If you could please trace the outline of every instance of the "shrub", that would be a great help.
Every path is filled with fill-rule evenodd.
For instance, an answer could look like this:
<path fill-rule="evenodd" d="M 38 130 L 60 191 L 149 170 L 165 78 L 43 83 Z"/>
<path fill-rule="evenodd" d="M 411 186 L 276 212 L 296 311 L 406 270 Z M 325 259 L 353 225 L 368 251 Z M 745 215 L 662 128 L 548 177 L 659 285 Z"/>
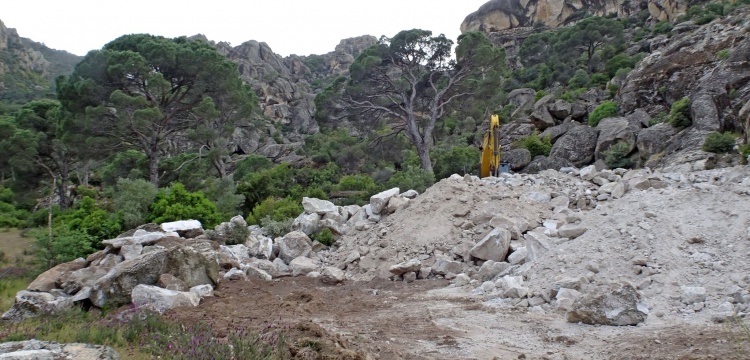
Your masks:
<path fill-rule="evenodd" d="M 239 181 L 243 179 L 246 175 L 263 170 L 269 169 L 273 167 L 273 162 L 264 156 L 254 155 L 249 155 L 243 159 L 237 162 L 235 170 L 232 176 L 235 181 Z"/>
<path fill-rule="evenodd" d="M 547 94 L 544 90 L 540 90 L 535 93 L 535 97 L 534 98 L 535 102 L 542 98 L 543 97 L 547 95 Z"/>
<path fill-rule="evenodd" d="M 618 112 L 617 104 L 613 101 L 604 101 L 595 108 L 589 116 L 588 122 L 591 127 L 596 127 L 602 119 L 617 116 Z"/>
<path fill-rule="evenodd" d="M 159 190 L 148 217 L 149 221 L 157 223 L 190 219 L 198 220 L 203 224 L 204 228 L 210 228 L 220 223 L 222 219 L 214 203 L 207 199 L 202 192 L 188 192 L 182 184 L 178 182 L 167 189 Z"/>
<path fill-rule="evenodd" d="M 571 88 L 584 88 L 588 87 L 591 81 L 589 74 L 583 69 L 578 69 L 568 82 L 568 86 Z"/>
<path fill-rule="evenodd" d="M 28 217 L 28 213 L 25 210 L 17 209 L 13 201 L 14 195 L 11 190 L 0 185 L 0 227 L 6 228 L 7 227 L 20 227 L 24 224 L 24 220 Z"/>
<path fill-rule="evenodd" d="M 51 240 L 47 230 L 39 230 L 34 232 L 36 248 L 36 254 L 41 270 L 46 270 L 58 264 L 68 262 L 81 257 L 85 258 L 90 254 L 96 251 L 96 248 L 101 244 L 101 240 L 80 230 L 72 230 L 61 225 L 53 230 Z"/>
<path fill-rule="evenodd" d="M 145 223 L 146 217 L 148 210 L 152 204 L 159 190 L 151 182 L 141 179 L 132 180 L 120 178 L 117 182 L 117 190 L 114 195 L 114 202 L 115 206 L 121 213 L 123 224 L 126 229 L 130 229 Z"/>
<path fill-rule="evenodd" d="M 324 245 L 329 246 L 333 245 L 336 241 L 334 236 L 330 229 L 326 228 L 323 229 L 317 233 L 312 235 L 312 239 L 317 241 Z"/>
<path fill-rule="evenodd" d="M 223 239 L 226 245 L 233 245 L 244 244 L 250 234 L 248 227 L 234 222 L 230 222 L 230 224 Z"/>
<path fill-rule="evenodd" d="M 741 164 L 745 165 L 749 164 L 747 160 L 750 155 L 750 144 L 745 144 L 739 147 L 739 149 L 740 157 L 741 155 L 740 162 Z"/>
<path fill-rule="evenodd" d="M 84 197 L 74 210 L 70 210 L 62 213 L 54 219 L 54 226 L 56 230 L 61 227 L 74 231 L 79 231 L 98 239 L 99 241 L 116 237 L 122 231 L 122 225 L 121 221 L 115 214 L 111 214 L 104 210 L 98 207 L 94 199 L 88 197 Z M 99 249 L 100 242 L 94 246 Z"/>
<path fill-rule="evenodd" d="M 728 49 L 723 49 L 717 53 L 717 57 L 721 60 L 726 60 L 729 58 L 729 54 L 730 54 Z"/>
<path fill-rule="evenodd" d="M 704 151 L 716 153 L 725 153 L 730 152 L 734 148 L 735 142 L 735 137 L 730 133 L 725 133 L 713 132 L 707 136 L 703 145 L 702 148 Z"/>
<path fill-rule="evenodd" d="M 388 188 L 398 187 L 403 191 L 413 189 L 421 193 L 423 192 L 435 182 L 435 178 L 433 173 L 424 172 L 420 167 L 410 167 L 405 170 L 394 173 L 386 183 Z"/>
<path fill-rule="evenodd" d="M 371 176 L 363 175 L 348 175 L 341 178 L 337 186 L 339 190 L 346 191 L 360 191 L 373 192 L 378 188 Z"/>
<path fill-rule="evenodd" d="M 294 219 L 290 218 L 285 219 L 280 221 L 273 220 L 270 216 L 266 216 L 260 220 L 260 224 L 265 230 L 269 236 L 276 237 L 282 236 L 286 234 L 291 230 L 291 226 Z"/>
<path fill-rule="evenodd" d="M 610 77 L 607 76 L 607 74 L 601 73 L 596 73 L 591 75 L 591 81 L 590 85 L 597 86 L 603 86 L 607 84 L 608 81 L 609 83 Z"/>
<path fill-rule="evenodd" d="M 665 34 L 670 33 L 674 26 L 673 25 L 670 21 L 664 20 L 657 23 L 653 26 L 653 32 L 657 34 Z"/>
<path fill-rule="evenodd" d="M 238 194 L 236 184 L 231 178 L 224 178 L 220 179 L 210 178 L 206 183 L 205 193 L 207 198 L 216 204 L 217 211 L 221 214 L 223 218 L 230 218 L 240 212 L 239 208 L 245 200 L 244 195 Z"/>
<path fill-rule="evenodd" d="M 692 125 L 692 120 L 690 112 L 690 100 L 687 98 L 682 98 L 682 99 L 675 101 L 672 105 L 670 109 L 669 121 L 672 126 L 676 128 L 683 128 Z"/>
<path fill-rule="evenodd" d="M 667 122 L 668 118 L 667 113 L 662 111 L 657 114 L 650 120 L 649 121 L 648 126 L 650 127 L 655 125 L 661 123 Z"/>
<path fill-rule="evenodd" d="M 461 175 L 465 174 L 478 173 L 479 167 L 480 152 L 475 146 L 454 146 L 447 150 L 436 150 L 432 156 L 434 160 L 434 173 L 436 179 L 446 178 L 455 173 Z"/>
<path fill-rule="evenodd" d="M 542 138 L 539 135 L 537 131 L 525 137 L 520 138 L 513 143 L 513 148 L 524 148 L 530 151 L 533 158 L 539 155 L 549 156 L 552 147 L 551 140 L 549 136 Z"/>
<path fill-rule="evenodd" d="M 252 213 L 248 215 L 247 220 L 248 224 L 262 225 L 262 220 L 265 218 L 269 218 L 274 221 L 282 221 L 295 218 L 305 210 L 302 207 L 301 203 L 291 198 L 282 198 L 268 197 L 263 201 L 252 209 Z"/>
<path fill-rule="evenodd" d="M 605 155 L 605 162 L 607 166 L 611 169 L 618 168 L 629 168 L 633 165 L 631 160 L 628 156 L 630 146 L 626 143 L 621 143 L 616 144 L 612 146 L 607 150 L 602 153 Z"/>

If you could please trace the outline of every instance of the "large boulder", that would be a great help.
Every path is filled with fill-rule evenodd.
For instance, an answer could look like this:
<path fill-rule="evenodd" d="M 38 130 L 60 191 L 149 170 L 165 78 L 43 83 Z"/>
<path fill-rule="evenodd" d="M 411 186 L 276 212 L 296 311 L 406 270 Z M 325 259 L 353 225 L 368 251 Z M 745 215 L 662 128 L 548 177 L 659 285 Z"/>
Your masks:
<path fill-rule="evenodd" d="M 7 342 L 0 344 L 0 359 L 29 360 L 66 359 L 95 360 L 119 360 L 120 356 L 117 352 L 108 346 L 77 343 L 70 343 L 64 344 L 46 341 L 34 340 L 26 340 L 28 341 Z"/>
<path fill-rule="evenodd" d="M 502 161 L 507 162 L 512 170 L 516 171 L 522 169 L 530 163 L 532 159 L 531 156 L 531 152 L 527 149 L 523 148 L 519 148 L 503 152 L 501 156 L 502 156 Z"/>
<path fill-rule="evenodd" d="M 293 259 L 289 264 L 289 268 L 291 269 L 293 276 L 307 275 L 311 272 L 318 270 L 318 265 L 312 259 L 305 257 L 301 256 Z"/>
<path fill-rule="evenodd" d="M 380 214 L 387 205 L 390 199 L 395 196 L 399 195 L 400 189 L 398 188 L 393 188 L 388 190 L 387 190 L 371 196 L 370 201 L 370 208 L 374 214 Z"/>
<path fill-rule="evenodd" d="M 287 234 L 278 241 L 279 251 L 279 257 L 288 265 L 294 258 L 308 256 L 312 250 L 312 242 L 306 234 L 300 231 L 294 231 Z"/>
<path fill-rule="evenodd" d="M 336 205 L 329 201 L 320 199 L 314 198 L 303 197 L 302 204 L 304 209 L 306 213 L 316 213 L 320 215 L 324 215 L 327 213 L 334 213 L 338 211 Z"/>
<path fill-rule="evenodd" d="M 605 151 L 615 144 L 624 143 L 628 145 L 626 155 L 635 150 L 636 142 L 636 135 L 640 128 L 640 124 L 631 124 L 627 118 L 623 117 L 616 117 L 614 118 L 606 118 L 600 121 L 597 127 L 599 134 L 596 145 L 595 154 L 596 159 L 603 159 Z"/>
<path fill-rule="evenodd" d="M 548 156 L 539 155 L 534 158 L 523 170 L 523 172 L 532 174 L 540 172 L 546 170 L 554 170 L 558 171 L 562 168 L 575 166 L 572 162 L 565 158 L 558 157 L 554 156 L 546 157 Z"/>
<path fill-rule="evenodd" d="M 530 116 L 529 115 L 529 120 L 533 123 L 536 128 L 543 130 L 556 124 L 555 120 L 548 110 L 548 104 L 550 104 L 554 101 L 554 97 L 551 95 L 546 95 L 537 101 L 534 106 L 534 110 Z"/>
<path fill-rule="evenodd" d="M 180 220 L 182 221 L 167 222 L 160 225 L 162 229 L 166 232 L 174 232 L 178 233 L 181 237 L 188 238 L 194 238 L 204 233 L 201 222 L 197 220 Z"/>
<path fill-rule="evenodd" d="M 572 128 L 578 124 L 574 122 L 570 121 L 545 129 L 539 136 L 542 138 L 550 137 L 550 142 L 554 144 L 557 140 L 568 132 Z"/>
<path fill-rule="evenodd" d="M 85 259 L 80 258 L 73 261 L 61 264 L 58 265 L 46 271 L 37 277 L 27 288 L 27 290 L 34 291 L 48 292 L 56 288 L 60 278 L 64 276 L 65 274 L 73 272 L 83 268 L 86 264 Z"/>
<path fill-rule="evenodd" d="M 645 160 L 649 159 L 650 157 L 663 151 L 667 146 L 668 142 L 674 134 L 678 131 L 672 126 L 667 123 L 660 123 L 642 130 L 637 134 L 636 144 L 640 157 Z"/>
<path fill-rule="evenodd" d="M 300 231 L 304 233 L 309 236 L 315 233 L 319 230 L 319 225 L 321 218 L 318 213 L 301 213 L 293 222 L 291 228 L 294 231 Z"/>
<path fill-rule="evenodd" d="M 567 101 L 559 99 L 547 105 L 549 113 L 557 119 L 562 120 L 566 119 L 571 113 L 572 109 L 572 105 Z"/>
<path fill-rule="evenodd" d="M 155 286 L 139 284 L 133 288 L 131 296 L 133 304 L 138 307 L 146 307 L 161 313 L 179 306 L 198 306 L 200 301 L 200 296 L 192 292 L 178 291 L 166 289 Z"/>
<path fill-rule="evenodd" d="M 418 272 L 421 268 L 421 262 L 417 259 L 411 259 L 411 260 L 394 265 L 390 266 L 389 270 L 392 274 L 396 275 L 400 275 L 411 272 Z"/>
<path fill-rule="evenodd" d="M 168 237 L 177 237 L 179 234 L 172 232 L 149 232 L 143 229 L 139 229 L 134 232 L 132 236 L 126 236 L 102 241 L 102 243 L 115 249 L 118 249 L 125 245 L 134 244 L 145 246 L 152 245 L 161 240 Z"/>
<path fill-rule="evenodd" d="M 492 260 L 497 262 L 501 262 L 505 260 L 510 245 L 511 237 L 510 231 L 500 228 L 494 228 L 480 241 L 470 250 L 470 255 L 481 260 Z"/>
<path fill-rule="evenodd" d="M 574 126 L 564 135 L 554 143 L 550 153 L 550 157 L 560 158 L 569 160 L 575 167 L 580 167 L 589 163 L 594 160 L 594 152 L 596 148 L 598 134 L 596 130 L 588 126 L 581 125 Z"/>
<path fill-rule="evenodd" d="M 7 320 L 18 321 L 30 317 L 53 313 L 73 307 L 73 300 L 69 297 L 57 297 L 47 292 L 38 292 L 23 290 L 17 293 L 15 297 L 15 301 L 12 307 L 2 315 L 2 320 Z"/>
<path fill-rule="evenodd" d="M 462 266 L 460 262 L 452 260 L 448 258 L 444 257 L 438 257 L 434 264 L 432 266 L 432 273 L 439 275 L 445 275 L 450 273 L 457 274 L 462 272 Z"/>
<path fill-rule="evenodd" d="M 642 301 L 641 294 L 631 285 L 627 283 L 613 283 L 605 287 L 598 287 L 586 293 L 575 301 L 571 309 L 567 314 L 567 321 L 575 323 L 580 322 L 593 325 L 611 325 L 615 326 L 636 325 L 644 321 L 648 315 L 648 307 Z"/>
<path fill-rule="evenodd" d="M 161 274 L 169 273 L 185 282 L 188 287 L 205 284 L 215 285 L 219 280 L 218 263 L 216 252 L 207 241 L 196 241 L 190 246 L 184 245 L 166 249 L 156 250 L 145 254 L 135 259 L 124 261 L 115 266 L 110 272 L 96 281 L 94 285 L 91 297 L 92 303 L 96 306 L 101 307 L 106 305 L 117 306 L 130 303 L 132 290 L 139 284 L 152 285 L 157 283 Z"/>

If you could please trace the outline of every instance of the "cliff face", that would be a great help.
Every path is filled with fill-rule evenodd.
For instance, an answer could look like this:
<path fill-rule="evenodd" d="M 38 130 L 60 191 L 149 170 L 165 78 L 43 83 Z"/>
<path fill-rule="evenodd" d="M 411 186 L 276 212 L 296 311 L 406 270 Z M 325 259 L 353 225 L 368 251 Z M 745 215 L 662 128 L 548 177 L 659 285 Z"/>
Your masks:
<path fill-rule="evenodd" d="M 25 101 L 40 97 L 50 96 L 54 95 L 54 80 L 57 76 L 71 73 L 75 64 L 82 58 L 69 53 L 48 48 L 44 45 L 25 38 L 20 37 L 15 29 L 7 28 L 0 20 L 0 100 Z"/>
<path fill-rule="evenodd" d="M 490 0 L 473 13 L 467 16 L 461 26 L 462 33 L 473 31 L 480 31 L 490 33 L 525 27 L 532 27 L 536 25 L 543 25 L 553 28 L 561 26 L 577 20 L 588 14 L 600 16 L 615 14 L 619 17 L 627 17 L 638 13 L 643 10 L 648 10 L 653 18 L 661 20 L 673 20 L 678 16 L 684 14 L 688 6 L 688 1 L 682 0 L 651 0 L 639 2 L 627 0 Z"/>

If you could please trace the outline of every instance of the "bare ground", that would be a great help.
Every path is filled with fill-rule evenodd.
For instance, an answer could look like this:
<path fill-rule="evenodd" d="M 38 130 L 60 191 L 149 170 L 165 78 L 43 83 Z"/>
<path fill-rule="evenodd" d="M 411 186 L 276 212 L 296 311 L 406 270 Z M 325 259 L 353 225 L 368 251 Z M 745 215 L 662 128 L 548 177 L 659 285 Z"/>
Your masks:
<path fill-rule="evenodd" d="M 201 321 L 212 323 L 221 337 L 234 327 L 248 326 L 262 333 L 279 331 L 285 334 L 289 346 L 299 358 L 344 359 L 652 359 L 750 359 L 750 334 L 737 323 L 721 324 L 702 324 L 653 322 L 632 327 L 594 326 L 566 323 L 562 312 L 535 314 L 520 310 L 491 308 L 465 296 L 460 289 L 448 288 L 446 280 L 426 280 L 408 284 L 386 280 L 376 280 L 369 282 L 349 282 L 336 286 L 327 286 L 312 278 L 284 278 L 271 282 L 225 282 L 217 289 L 215 298 L 208 298 L 197 308 L 181 308 L 169 313 L 169 318 L 185 324 Z"/>

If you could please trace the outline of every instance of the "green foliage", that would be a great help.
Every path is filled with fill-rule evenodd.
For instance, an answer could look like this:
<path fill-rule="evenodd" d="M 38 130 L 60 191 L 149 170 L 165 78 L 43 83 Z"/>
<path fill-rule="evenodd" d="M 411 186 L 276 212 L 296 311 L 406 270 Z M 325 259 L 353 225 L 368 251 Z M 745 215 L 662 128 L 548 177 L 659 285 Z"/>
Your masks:
<path fill-rule="evenodd" d="M 76 259 L 80 257 L 86 257 L 100 248 L 102 239 L 92 236 L 81 230 L 73 230 L 64 226 L 57 226 L 53 231 L 51 242 L 48 232 L 45 230 L 34 231 L 34 236 L 36 240 L 36 254 L 42 270 L 46 270 L 58 264 L 68 262 Z"/>
<path fill-rule="evenodd" d="M 248 215 L 247 222 L 250 224 L 262 225 L 262 220 L 265 218 L 275 221 L 284 221 L 288 219 L 293 219 L 300 215 L 304 210 L 300 202 L 291 198 L 281 198 L 269 197 L 253 208 L 252 213 Z"/>
<path fill-rule="evenodd" d="M 160 190 L 157 195 L 148 215 L 148 221 L 158 223 L 182 220 L 193 219 L 200 221 L 205 228 L 210 228 L 215 226 L 221 222 L 222 218 L 214 203 L 207 199 L 202 192 L 188 192 L 180 182 L 174 184 L 169 188 Z"/>
<path fill-rule="evenodd" d="M 750 144 L 744 144 L 739 147 L 740 159 L 740 163 L 744 165 L 748 165 L 748 156 L 750 156 Z"/>
<path fill-rule="evenodd" d="M 676 101 L 671 105 L 669 116 L 669 121 L 672 126 L 676 128 L 683 128 L 692 125 L 692 118 L 690 112 L 690 106 L 691 104 L 689 98 L 686 97 Z"/>
<path fill-rule="evenodd" d="M 613 101 L 604 101 L 595 108 L 589 116 L 588 122 L 591 127 L 596 127 L 601 120 L 605 118 L 613 117 L 617 116 L 618 112 L 618 108 L 617 104 Z"/>
<path fill-rule="evenodd" d="M 635 56 L 629 56 L 626 54 L 622 53 L 614 56 L 608 60 L 605 65 L 605 70 L 610 78 L 614 77 L 620 69 L 630 69 L 634 68 L 636 64 L 639 60 L 639 58 Z"/>
<path fill-rule="evenodd" d="M 479 170 L 479 164 L 480 154 L 479 149 L 473 146 L 454 146 L 448 149 L 436 149 L 432 157 L 435 162 L 433 168 L 436 180 L 446 178 L 455 173 L 460 175 L 467 174 L 477 174 Z"/>
<path fill-rule="evenodd" d="M 342 177 L 337 186 L 338 190 L 345 191 L 359 191 L 374 192 L 377 190 L 377 186 L 371 176 L 363 175 L 348 175 L 343 177 Z"/>
<path fill-rule="evenodd" d="M 666 20 L 662 20 L 655 24 L 652 29 L 654 33 L 659 34 L 666 34 L 670 33 L 674 26 L 673 25 L 670 21 Z"/>
<path fill-rule="evenodd" d="M 660 123 L 664 123 L 668 121 L 668 117 L 666 113 L 662 111 L 657 114 L 649 121 L 648 126 L 650 127 Z"/>
<path fill-rule="evenodd" d="M 114 186 L 121 178 L 134 180 L 147 178 L 148 170 L 148 161 L 146 155 L 141 152 L 134 150 L 128 150 L 118 153 L 113 157 L 111 161 L 100 169 L 102 182 L 106 185 Z"/>
<path fill-rule="evenodd" d="M 101 240 L 110 239 L 116 237 L 122 230 L 122 222 L 115 214 L 111 214 L 102 208 L 98 207 L 94 199 L 85 196 L 82 201 L 76 205 L 75 209 L 64 212 L 52 220 L 56 231 L 63 227 L 73 231 L 77 231 L 93 237 L 98 240 L 94 245 L 95 248 L 101 248 Z"/>
<path fill-rule="evenodd" d="M 606 156 L 604 160 L 609 169 L 622 168 L 630 168 L 633 164 L 632 160 L 628 156 L 630 151 L 630 147 L 627 143 L 621 142 L 611 146 L 608 150 L 607 150 L 602 153 Z"/>
<path fill-rule="evenodd" d="M 249 174 L 272 168 L 274 166 L 272 161 L 265 157 L 258 155 L 252 154 L 248 155 L 241 160 L 236 163 L 235 171 L 232 176 L 234 180 L 238 181 L 242 179 Z"/>
<path fill-rule="evenodd" d="M 207 198 L 216 204 L 217 210 L 223 218 L 230 218 L 241 212 L 240 209 L 245 200 L 244 196 L 240 194 L 237 194 L 237 187 L 235 182 L 229 178 L 223 178 L 219 179 L 213 178 L 209 178 L 206 182 L 204 191 Z"/>
<path fill-rule="evenodd" d="M 539 90 L 535 92 L 534 100 L 535 102 L 539 100 L 543 97 L 547 95 L 547 93 L 543 90 Z"/>
<path fill-rule="evenodd" d="M 729 57 L 730 53 L 728 49 L 722 49 L 724 50 L 720 50 L 717 54 L 717 57 L 721 60 L 727 60 Z"/>
<path fill-rule="evenodd" d="M 568 82 L 568 86 L 575 89 L 580 88 L 584 88 L 588 87 L 591 81 L 589 74 L 583 69 L 578 69 Z"/>
<path fill-rule="evenodd" d="M 229 226 L 223 239 L 226 245 L 233 245 L 244 244 L 247 240 L 250 233 L 248 227 L 234 222 L 230 222 Z"/>
<path fill-rule="evenodd" d="M 336 240 L 333 234 L 330 229 L 326 228 L 324 228 L 317 233 L 312 235 L 312 240 L 315 240 L 326 246 L 330 246 L 334 244 Z"/>
<path fill-rule="evenodd" d="M 0 185 L 0 228 L 19 227 L 23 226 L 25 220 L 28 216 L 28 212 L 22 209 L 17 209 L 15 204 L 13 191 Z"/>
<path fill-rule="evenodd" d="M 114 195 L 114 201 L 115 207 L 121 214 L 123 220 L 123 224 L 126 229 L 131 229 L 145 223 L 148 212 L 156 197 L 158 190 L 154 185 L 147 181 L 142 179 L 131 180 L 129 179 L 119 179 L 116 186 L 117 190 Z"/>
<path fill-rule="evenodd" d="M 734 135 L 730 133 L 713 132 L 707 136 L 703 145 L 702 148 L 704 151 L 716 153 L 724 153 L 731 152 L 735 145 L 736 139 Z"/>
<path fill-rule="evenodd" d="M 532 158 L 541 155 L 545 156 L 549 156 L 552 147 L 551 140 L 549 136 L 543 138 L 539 136 L 538 132 L 535 132 L 527 136 L 521 138 L 517 140 L 513 143 L 513 148 L 524 148 L 530 151 Z"/>
<path fill-rule="evenodd" d="M 404 170 L 394 173 L 386 183 L 388 188 L 398 187 L 403 191 L 411 189 L 415 190 L 421 193 L 423 192 L 435 182 L 435 178 L 433 173 L 426 172 L 417 167 L 413 166 Z"/>
<path fill-rule="evenodd" d="M 294 218 L 288 218 L 280 221 L 274 220 L 268 215 L 260 220 L 260 225 L 265 229 L 266 233 L 272 237 L 277 237 L 282 236 L 286 234 L 291 230 L 291 226 L 293 222 Z"/>
<path fill-rule="evenodd" d="M 596 73 L 591 75 L 591 85 L 599 87 L 602 87 L 608 83 L 611 78 L 606 74 L 604 73 Z"/>

